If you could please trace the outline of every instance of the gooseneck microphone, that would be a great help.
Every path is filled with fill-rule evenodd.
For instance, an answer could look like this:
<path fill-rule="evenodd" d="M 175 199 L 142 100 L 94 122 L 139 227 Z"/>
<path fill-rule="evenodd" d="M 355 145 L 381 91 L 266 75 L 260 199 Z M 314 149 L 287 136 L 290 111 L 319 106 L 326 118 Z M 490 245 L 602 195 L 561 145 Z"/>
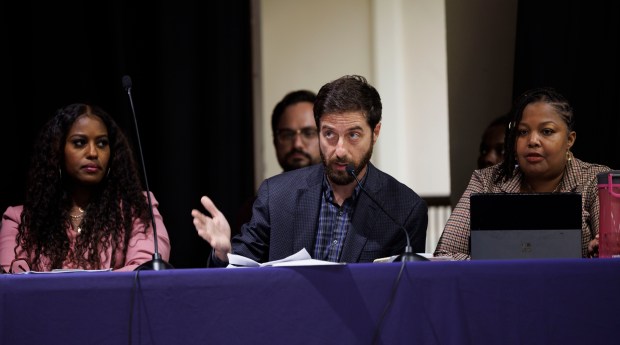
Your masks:
<path fill-rule="evenodd" d="M 423 256 L 413 252 L 410 242 L 409 236 L 405 228 L 393 218 L 373 196 L 363 187 L 358 178 L 355 172 L 355 168 L 353 164 L 347 164 L 346 169 L 347 173 L 354 178 L 360 188 L 381 210 L 381 211 L 391 219 L 393 223 L 397 225 L 404 233 L 406 240 L 406 246 L 404 252 L 400 257 L 400 261 L 406 262 L 419 261 L 430 261 Z"/>
<path fill-rule="evenodd" d="M 127 93 L 131 109 L 135 127 L 136 135 L 142 167 L 150 215 L 153 229 L 154 243 L 154 252 L 151 260 L 144 263 L 137 267 L 135 270 L 161 270 L 174 268 L 173 266 L 162 259 L 158 249 L 158 240 L 155 220 L 152 208 L 152 204 L 145 165 L 145 161 L 143 155 L 138 124 L 131 92 L 132 86 L 132 80 L 128 75 L 122 76 L 122 84 Z"/>

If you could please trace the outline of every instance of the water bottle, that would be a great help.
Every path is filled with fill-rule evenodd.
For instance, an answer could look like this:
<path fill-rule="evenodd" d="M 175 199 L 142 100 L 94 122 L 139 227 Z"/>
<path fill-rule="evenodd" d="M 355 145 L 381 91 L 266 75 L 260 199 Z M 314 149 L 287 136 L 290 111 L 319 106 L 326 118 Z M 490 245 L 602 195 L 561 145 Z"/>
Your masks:
<path fill-rule="evenodd" d="M 620 258 L 620 170 L 613 170 L 605 173 L 600 173 L 597 175 L 598 183 L 598 191 L 600 208 L 599 225 L 599 257 L 604 258 Z"/>

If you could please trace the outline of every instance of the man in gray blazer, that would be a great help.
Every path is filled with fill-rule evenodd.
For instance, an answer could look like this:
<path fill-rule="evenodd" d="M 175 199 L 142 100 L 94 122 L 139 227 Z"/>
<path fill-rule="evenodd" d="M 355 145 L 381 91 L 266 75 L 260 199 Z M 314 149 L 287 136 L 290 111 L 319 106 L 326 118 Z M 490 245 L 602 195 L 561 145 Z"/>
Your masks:
<path fill-rule="evenodd" d="M 203 196 L 200 201 L 211 216 L 192 209 L 193 222 L 199 235 L 213 247 L 212 261 L 216 266 L 227 263 L 227 253 L 238 254 L 259 262 L 278 260 L 293 254 L 304 248 L 316 259 L 337 262 L 371 262 L 375 259 L 403 253 L 407 242 L 405 231 L 409 237 L 414 252 L 424 252 L 427 224 L 427 204 L 413 190 L 373 166 L 370 162 L 374 145 L 380 133 L 382 104 L 378 92 L 362 76 L 344 76 L 323 86 L 318 93 L 314 108 L 314 115 L 319 133 L 319 144 L 322 163 L 280 174 L 265 180 L 260 186 L 250 222 L 242 226 L 241 233 L 231 239 L 229 223 L 208 197 Z M 362 184 L 362 189 L 350 172 L 351 167 Z"/>

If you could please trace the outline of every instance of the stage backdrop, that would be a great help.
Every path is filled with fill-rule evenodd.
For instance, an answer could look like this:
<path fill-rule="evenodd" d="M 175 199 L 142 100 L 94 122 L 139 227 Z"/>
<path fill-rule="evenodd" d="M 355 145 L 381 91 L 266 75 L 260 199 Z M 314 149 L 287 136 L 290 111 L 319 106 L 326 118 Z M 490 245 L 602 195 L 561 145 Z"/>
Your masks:
<path fill-rule="evenodd" d="M 620 67 L 620 3 L 615 1 L 585 1 L 581 0 L 555 1 L 519 0 L 514 80 L 514 92 L 515 96 L 530 88 L 540 86 L 553 86 L 569 99 L 573 106 L 575 112 L 577 139 L 572 150 L 576 157 L 589 162 L 605 164 L 615 169 L 620 169 Z"/>
<path fill-rule="evenodd" d="M 160 209 L 172 243 L 171 263 L 176 267 L 204 267 L 210 248 L 196 233 L 192 223 L 191 209 L 200 207 L 200 195 L 209 195 L 224 213 L 232 217 L 242 202 L 253 194 L 252 119 L 250 21 L 249 1 L 159 1 L 139 2 L 113 0 L 101 2 L 31 1 L 3 2 L 0 10 L 3 63 L 2 68 L 3 98 L 1 147 L 2 159 L 0 186 L 0 206 L 3 213 L 7 206 L 22 202 L 27 168 L 33 141 L 42 124 L 62 106 L 77 102 L 93 102 L 108 111 L 126 131 L 138 151 L 128 98 L 121 84 L 122 75 L 130 75 L 133 81 L 133 93 L 150 188 L 160 203 Z"/>

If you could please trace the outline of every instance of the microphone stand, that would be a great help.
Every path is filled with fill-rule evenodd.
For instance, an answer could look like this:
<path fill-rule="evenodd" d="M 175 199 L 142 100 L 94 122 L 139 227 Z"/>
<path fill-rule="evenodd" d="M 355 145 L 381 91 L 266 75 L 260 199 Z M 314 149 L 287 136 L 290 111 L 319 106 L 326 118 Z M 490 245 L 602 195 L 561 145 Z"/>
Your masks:
<path fill-rule="evenodd" d="M 429 261 L 429 259 L 413 252 L 410 242 L 409 236 L 405 228 L 399 223 L 388 213 L 386 211 L 378 201 L 374 199 L 371 195 L 361 184 L 355 172 L 355 169 L 353 165 L 349 164 L 346 168 L 347 173 L 353 177 L 362 191 L 381 209 L 383 213 L 389 217 L 395 225 L 396 224 L 404 233 L 406 238 L 406 244 L 404 252 L 393 261 L 400 259 L 401 264 L 400 266 L 400 270 L 397 277 L 392 286 L 390 296 L 376 325 L 371 343 L 376 344 L 380 336 L 382 325 L 395 297 L 397 289 L 407 262 L 418 261 Z"/>
<path fill-rule="evenodd" d="M 156 228 L 156 224 L 152 208 L 152 204 L 148 182 L 144 158 L 142 151 L 141 142 L 139 134 L 139 129 L 131 92 L 132 84 L 131 78 L 127 75 L 122 77 L 122 82 L 124 87 L 127 92 L 134 121 L 139 151 L 142 167 L 150 215 L 153 229 L 154 243 L 154 252 L 151 260 L 143 263 L 136 268 L 135 271 L 144 270 L 154 270 L 156 271 L 175 268 L 173 266 L 162 259 L 158 249 L 158 240 Z"/>

